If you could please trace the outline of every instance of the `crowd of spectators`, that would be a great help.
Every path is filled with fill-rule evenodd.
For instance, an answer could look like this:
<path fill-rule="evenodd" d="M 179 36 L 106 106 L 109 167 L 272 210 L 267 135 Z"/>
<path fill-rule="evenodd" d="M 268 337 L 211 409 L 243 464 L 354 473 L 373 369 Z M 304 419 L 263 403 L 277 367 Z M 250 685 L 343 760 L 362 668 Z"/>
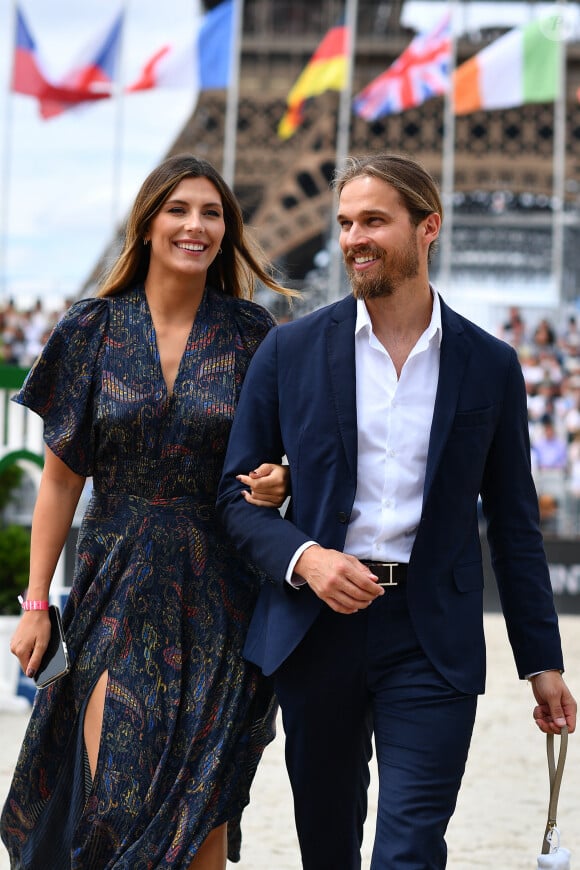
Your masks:
<path fill-rule="evenodd" d="M 40 352 L 52 328 L 65 309 L 48 311 L 40 298 L 31 308 L 18 307 L 13 299 L 9 300 L 0 306 L 0 364 L 18 366 L 24 368 L 29 368 Z"/>
<path fill-rule="evenodd" d="M 541 318 L 529 329 L 520 309 L 512 306 L 499 330 L 499 336 L 517 350 L 526 383 L 532 466 L 539 499 L 542 523 L 546 533 L 575 536 L 580 534 L 580 327 L 577 316 L 571 313 L 559 330 L 548 318 Z"/>
<path fill-rule="evenodd" d="M 569 316 L 560 330 L 548 318 L 541 318 L 529 328 L 519 307 L 512 306 L 498 331 L 499 336 L 517 350 L 525 380 L 528 398 L 528 414 L 532 464 L 540 505 L 542 522 L 545 533 L 580 536 L 580 321 L 574 314 Z M 52 328 L 69 303 L 59 310 L 49 312 L 40 299 L 31 308 L 19 308 L 12 299 L 0 306 L 0 363 L 28 368 L 39 354 Z"/>

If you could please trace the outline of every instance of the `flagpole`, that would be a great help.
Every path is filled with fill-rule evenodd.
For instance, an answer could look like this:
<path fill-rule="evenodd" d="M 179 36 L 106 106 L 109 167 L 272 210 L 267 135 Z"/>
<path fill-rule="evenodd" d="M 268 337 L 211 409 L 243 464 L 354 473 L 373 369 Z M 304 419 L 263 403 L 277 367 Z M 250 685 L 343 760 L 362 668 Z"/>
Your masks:
<path fill-rule="evenodd" d="M 560 305 L 562 298 L 564 243 L 564 205 L 566 170 L 566 59 L 567 55 L 566 46 L 566 23 L 560 14 L 557 20 L 558 34 L 558 64 L 556 97 L 554 103 L 553 179 L 552 202 L 552 273 L 556 297 L 556 304 Z M 566 0 L 560 0 L 561 5 L 565 7 Z"/>
<path fill-rule="evenodd" d="M 6 97 L 2 169 L 2 190 L 0 210 L 0 302 L 6 301 L 8 286 L 8 269 L 7 260 L 11 183 L 12 141 L 12 103 L 13 97 L 10 80 Z M 12 7 L 12 26 L 11 30 L 13 43 L 12 48 L 12 64 L 14 64 L 14 55 L 16 44 L 16 7 L 17 0 L 13 0 Z"/>
<path fill-rule="evenodd" d="M 345 88 L 340 92 L 337 125 L 335 166 L 337 170 L 342 168 L 349 153 L 350 141 L 350 130 L 352 111 L 352 95 L 357 36 L 358 0 L 346 0 L 345 9 L 345 21 L 347 45 L 347 62 Z M 336 225 L 336 215 L 338 203 L 338 196 L 334 190 L 331 217 L 329 279 L 327 297 L 329 302 L 340 297 L 342 260 L 338 239 L 338 229 Z"/>
<path fill-rule="evenodd" d="M 115 98 L 115 112 L 113 150 L 112 195 L 111 217 L 113 238 L 116 238 L 117 226 L 119 221 L 121 193 L 122 161 L 122 147 L 124 127 L 124 118 L 125 100 L 123 91 L 124 81 L 124 76 L 123 72 L 125 32 L 129 7 L 129 0 L 125 0 L 121 7 L 123 17 L 117 52 L 117 61 L 116 68 L 118 72 L 115 78 L 113 94 Z"/>
<path fill-rule="evenodd" d="M 8 280 L 8 268 L 7 261 L 8 243 L 11 177 L 12 121 L 12 109 L 11 102 L 13 98 L 11 93 L 8 93 L 6 99 L 4 139 L 3 144 L 2 187 L 0 223 L 0 302 L 4 302 L 7 298 Z"/>
<path fill-rule="evenodd" d="M 230 67 L 226 103 L 226 111 L 224 127 L 223 177 L 228 184 L 233 190 L 235 177 L 235 163 L 237 139 L 237 133 L 239 98 L 239 78 L 243 23 L 243 0 L 233 0 L 232 41 L 230 48 Z"/>
<path fill-rule="evenodd" d="M 451 41 L 449 83 L 444 99 L 443 138 L 441 189 L 441 196 L 444 212 L 444 219 L 442 227 L 440 243 L 440 266 L 438 280 L 443 291 L 449 290 L 452 277 L 453 227 L 454 217 L 453 210 L 455 138 L 455 118 L 453 94 L 453 78 L 456 65 L 458 21 L 458 0 L 452 0 L 450 9 L 451 19 Z"/>

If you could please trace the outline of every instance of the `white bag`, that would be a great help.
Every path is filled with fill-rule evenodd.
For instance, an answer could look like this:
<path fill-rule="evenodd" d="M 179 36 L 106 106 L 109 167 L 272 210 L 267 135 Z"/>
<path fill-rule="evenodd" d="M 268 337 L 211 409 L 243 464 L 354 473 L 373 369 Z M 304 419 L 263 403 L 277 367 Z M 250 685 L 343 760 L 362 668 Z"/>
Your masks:
<path fill-rule="evenodd" d="M 569 850 L 563 847 L 558 847 L 555 852 L 539 856 L 537 860 L 537 867 L 540 870 L 571 870 L 570 858 L 571 854 Z"/>
<path fill-rule="evenodd" d="M 568 731 L 565 726 L 561 731 L 560 749 L 557 766 L 555 762 L 554 747 L 554 734 L 547 734 L 547 749 L 550 789 L 550 798 L 548 812 L 548 819 L 542 844 L 542 853 L 537 860 L 537 870 L 571 870 L 570 858 L 571 854 L 569 850 L 560 846 L 560 832 L 557 826 L 557 806 L 567 747 Z"/>

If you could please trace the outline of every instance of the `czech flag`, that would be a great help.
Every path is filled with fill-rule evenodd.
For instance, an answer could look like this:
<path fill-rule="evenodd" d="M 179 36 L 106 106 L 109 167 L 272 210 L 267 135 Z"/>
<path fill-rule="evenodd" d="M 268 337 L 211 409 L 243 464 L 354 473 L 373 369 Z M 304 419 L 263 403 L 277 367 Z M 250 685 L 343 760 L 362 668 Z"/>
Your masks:
<path fill-rule="evenodd" d="M 225 0 L 203 16 L 195 33 L 193 41 L 181 48 L 170 45 L 163 46 L 147 61 L 135 82 L 127 87 L 127 92 L 133 92 L 161 88 L 186 88 L 197 94 L 200 90 L 228 88 L 231 76 L 233 46 L 232 37 L 234 0 Z"/>
<path fill-rule="evenodd" d="M 40 60 L 38 49 L 21 10 L 16 9 L 16 29 L 11 88 L 13 92 L 38 98 L 40 112 L 43 118 L 53 117 L 82 103 L 103 99 L 111 96 L 116 75 L 124 14 L 119 14 L 98 33 L 84 49 L 71 71 L 61 79 L 56 81 L 49 78 Z"/>
<path fill-rule="evenodd" d="M 111 97 L 117 73 L 123 23 L 123 14 L 121 11 L 112 21 L 107 23 L 85 47 L 70 72 L 62 79 L 52 85 L 49 93 L 41 100 L 40 107 L 41 115 L 45 118 L 53 117 L 69 109 L 82 103 Z"/>
<path fill-rule="evenodd" d="M 44 93 L 48 83 L 39 58 L 36 44 L 32 36 L 22 12 L 17 7 L 16 12 L 16 30 L 11 85 L 11 91 L 30 96 L 40 97 Z"/>
<path fill-rule="evenodd" d="M 329 30 L 292 88 L 287 98 L 287 110 L 278 127 L 278 135 L 283 139 L 289 139 L 303 122 L 304 104 L 307 99 L 321 94 L 328 90 L 342 91 L 346 86 L 347 80 L 349 37 L 348 29 L 344 24 Z"/>

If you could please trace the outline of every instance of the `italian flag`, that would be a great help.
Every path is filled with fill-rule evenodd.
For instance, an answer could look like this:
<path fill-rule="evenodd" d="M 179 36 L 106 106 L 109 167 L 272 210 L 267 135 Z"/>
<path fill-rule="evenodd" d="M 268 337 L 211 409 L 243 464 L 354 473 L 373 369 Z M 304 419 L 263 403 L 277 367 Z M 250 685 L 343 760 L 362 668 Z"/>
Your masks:
<path fill-rule="evenodd" d="M 525 27 L 513 29 L 489 45 L 456 69 L 453 78 L 453 97 L 455 114 L 460 115 L 480 110 L 504 109 L 530 103 L 552 102 L 558 94 L 559 68 L 559 53 L 562 48 L 562 36 L 559 29 L 560 23 L 557 15 L 545 19 L 533 21 Z"/>

